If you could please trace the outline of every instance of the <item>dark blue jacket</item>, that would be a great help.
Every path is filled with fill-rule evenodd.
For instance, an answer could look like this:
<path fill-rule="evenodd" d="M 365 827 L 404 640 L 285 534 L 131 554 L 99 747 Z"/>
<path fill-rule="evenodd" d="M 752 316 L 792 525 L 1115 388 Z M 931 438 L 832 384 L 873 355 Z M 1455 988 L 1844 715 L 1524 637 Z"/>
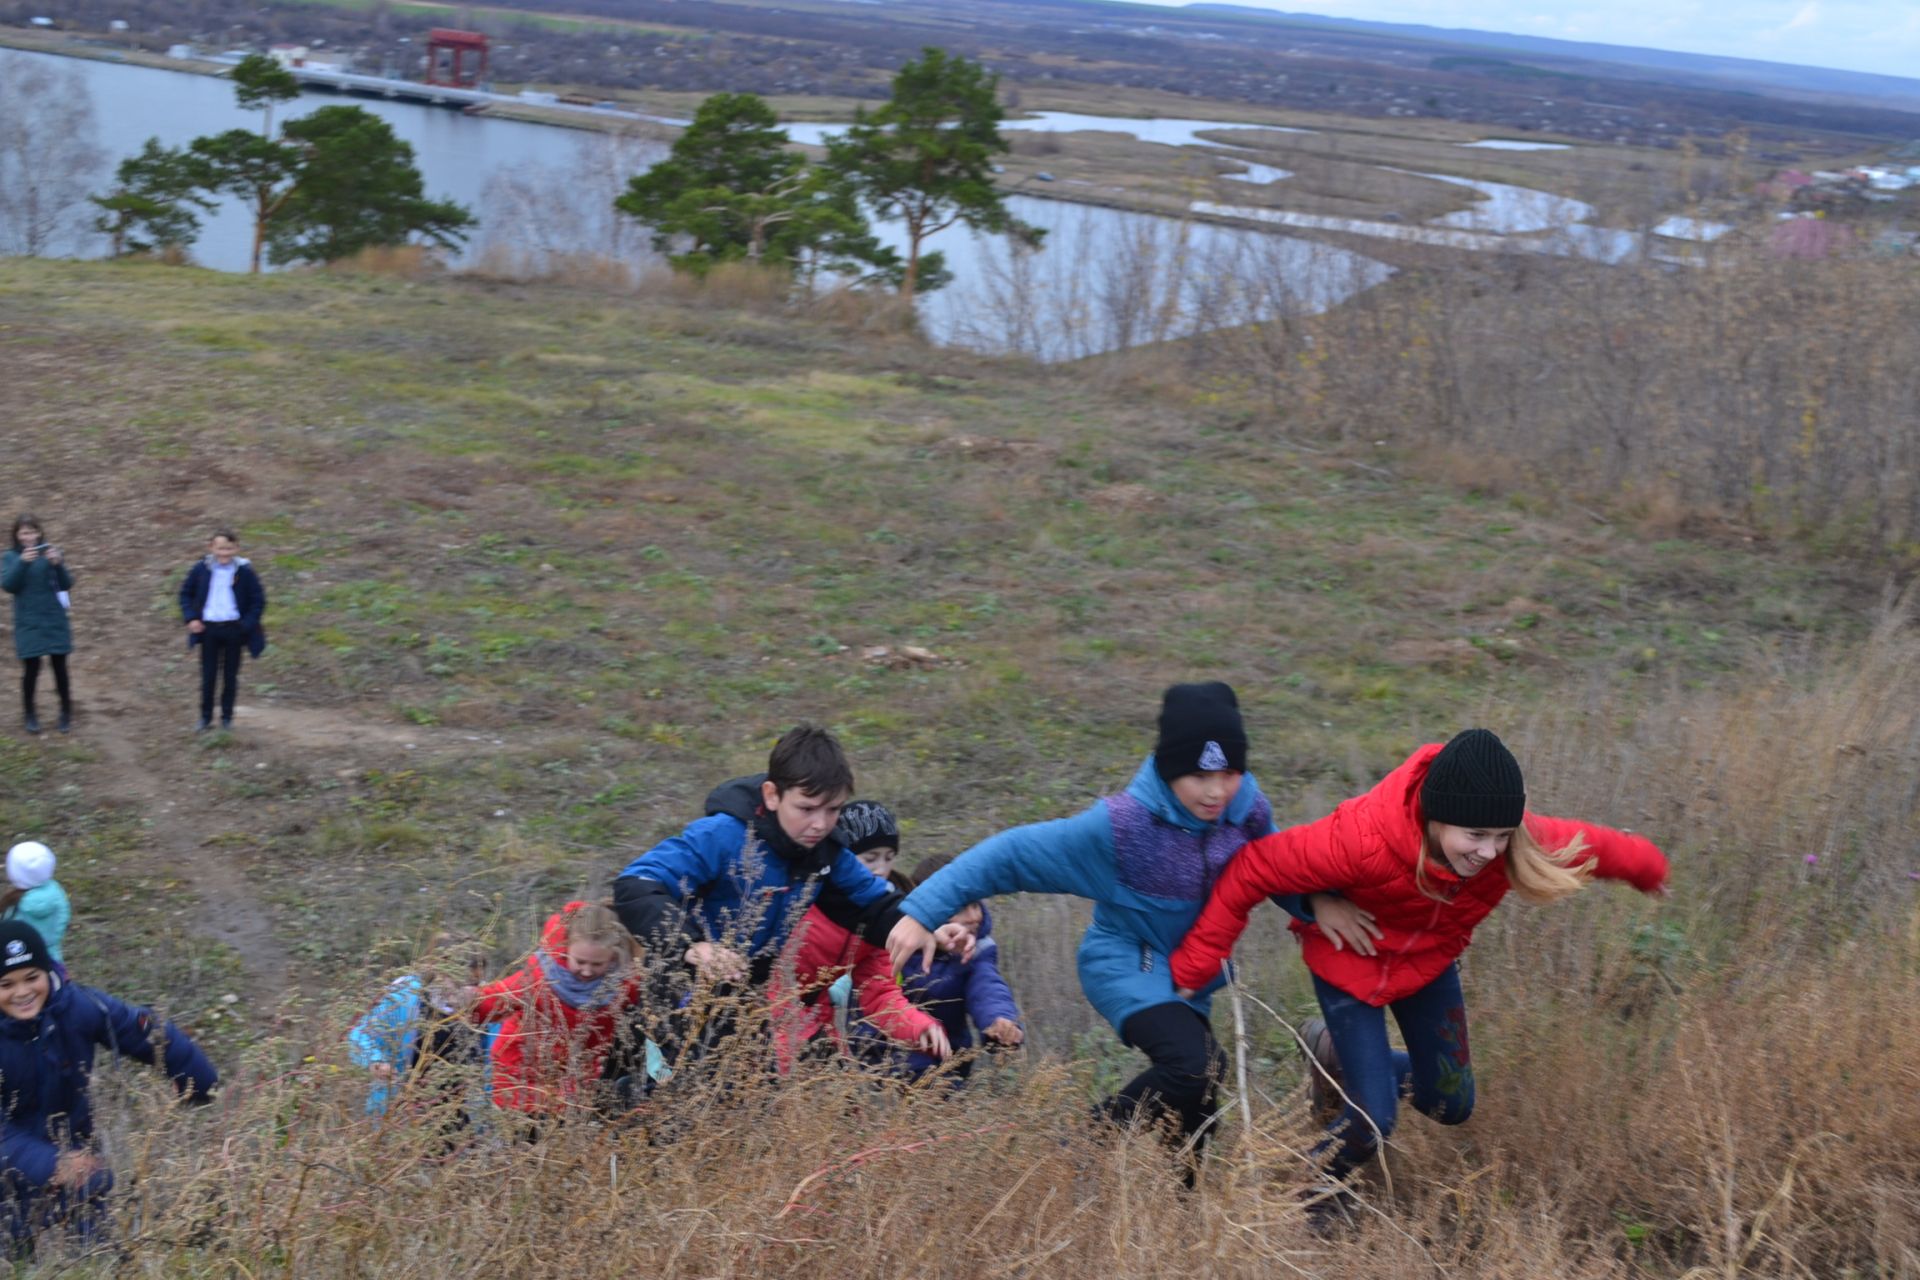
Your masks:
<path fill-rule="evenodd" d="M 235 601 L 241 615 L 239 621 L 249 653 L 257 659 L 266 647 L 266 636 L 262 623 L 267 600 L 263 585 L 247 559 L 237 557 L 234 587 Z M 211 587 L 212 568 L 210 555 L 196 563 L 186 576 L 179 591 L 179 603 L 183 624 L 201 619 Z M 189 633 L 188 648 L 198 645 L 201 636 Z"/>
<path fill-rule="evenodd" d="M 930 971 L 923 970 L 918 954 L 909 959 L 901 975 L 901 986 L 915 1005 L 940 1021 L 955 1054 L 972 1047 L 975 1041 L 969 1024 L 982 1030 L 1003 1016 L 1025 1029 L 1013 994 L 997 967 L 997 944 L 991 937 L 991 918 L 984 908 L 973 959 L 966 962 L 944 950 L 937 952 Z M 862 1018 L 849 1029 L 856 1051 L 865 1057 L 894 1056 L 915 1076 L 937 1066 L 937 1060 L 916 1050 L 902 1050 Z"/>
<path fill-rule="evenodd" d="M 108 1048 L 140 1063 L 154 1063 L 156 1025 L 165 1039 L 164 1070 L 182 1093 L 202 1102 L 218 1081 L 215 1069 L 194 1042 L 170 1023 L 160 1023 L 150 1012 L 93 989 L 55 979 L 56 987 L 38 1018 L 28 1020 L 0 1017 L 0 1169 L 28 1188 L 44 1186 L 52 1176 L 60 1153 L 86 1145 L 93 1132 L 89 1087 L 95 1048 Z"/>
<path fill-rule="evenodd" d="M 627 864 L 615 882 L 615 906 L 627 928 L 646 943 L 676 958 L 694 941 L 713 941 L 737 949 L 753 961 L 755 981 L 764 981 L 791 930 L 816 899 L 829 918 L 880 946 L 898 918 L 900 895 L 830 836 L 809 850 L 793 844 L 761 808 L 761 774 L 725 782 L 707 797 L 704 817 Z"/>

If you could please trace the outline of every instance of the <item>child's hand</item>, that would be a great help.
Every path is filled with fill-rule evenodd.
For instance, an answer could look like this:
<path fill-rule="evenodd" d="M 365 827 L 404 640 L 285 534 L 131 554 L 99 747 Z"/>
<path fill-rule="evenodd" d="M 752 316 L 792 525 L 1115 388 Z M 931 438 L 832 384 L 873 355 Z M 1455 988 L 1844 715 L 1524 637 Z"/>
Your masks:
<path fill-rule="evenodd" d="M 1349 946 L 1358 954 L 1370 957 L 1377 955 L 1374 941 L 1381 937 L 1383 932 L 1376 923 L 1374 915 L 1341 896 L 1325 893 L 1313 893 L 1308 899 L 1317 926 L 1338 952 Z"/>
<path fill-rule="evenodd" d="M 1002 1017 L 996 1019 L 981 1031 L 984 1037 L 1006 1046 L 1016 1047 L 1023 1043 L 1024 1033 L 1021 1027 L 1008 1018 Z"/>
<path fill-rule="evenodd" d="M 186 623 L 188 631 L 192 634 L 202 634 L 205 629 L 205 624 L 200 620 L 196 619 Z"/>
<path fill-rule="evenodd" d="M 385 1083 L 392 1081 L 396 1071 L 390 1062 L 382 1061 L 371 1064 L 369 1068 L 370 1074 L 376 1082 Z"/>
<path fill-rule="evenodd" d="M 63 554 L 60 548 L 56 546 L 49 548 L 46 554 L 50 564 L 57 566 L 63 564 Z"/>
<path fill-rule="evenodd" d="M 950 1041 L 942 1025 L 936 1022 L 925 1031 L 916 1039 L 914 1048 L 942 1062 L 951 1055 Z"/>
<path fill-rule="evenodd" d="M 911 916 L 903 914 L 890 932 L 886 944 L 892 970 L 897 975 L 903 971 L 908 960 L 917 952 L 921 956 L 923 969 L 930 968 L 938 942 L 936 935 Z M 953 926 L 941 926 L 944 930 Z"/>
<path fill-rule="evenodd" d="M 21 559 L 25 562 L 31 562 L 39 559 L 42 553 L 35 546 L 21 549 Z"/>
<path fill-rule="evenodd" d="M 949 922 L 937 929 L 934 934 L 937 944 L 940 948 L 959 955 L 963 963 L 970 962 L 974 952 L 977 939 L 974 933 L 965 926 Z"/>
<path fill-rule="evenodd" d="M 1177 998 L 1184 1000 L 1192 1000 L 1197 994 L 1196 990 L 1188 988 L 1176 986 L 1174 990 Z"/>
<path fill-rule="evenodd" d="M 64 1188 L 77 1188 L 83 1186 L 101 1167 L 99 1159 L 89 1152 L 76 1150 L 64 1153 L 58 1158 L 54 1173 L 49 1181 L 51 1185 Z"/>
<path fill-rule="evenodd" d="M 686 962 L 695 968 L 701 977 L 719 982 L 736 981 L 747 975 L 747 963 L 737 951 L 709 942 L 698 942 L 689 947 L 685 954 Z"/>

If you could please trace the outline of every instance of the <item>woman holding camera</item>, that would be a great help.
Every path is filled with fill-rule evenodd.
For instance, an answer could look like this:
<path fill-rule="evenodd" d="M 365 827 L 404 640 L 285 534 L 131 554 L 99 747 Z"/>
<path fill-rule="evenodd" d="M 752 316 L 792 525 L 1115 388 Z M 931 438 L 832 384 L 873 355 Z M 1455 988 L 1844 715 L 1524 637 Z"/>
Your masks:
<path fill-rule="evenodd" d="M 71 729 L 72 705 L 67 659 L 72 650 L 72 634 L 64 595 L 74 583 L 60 548 L 46 543 L 42 523 L 32 514 L 20 514 L 13 523 L 10 548 L 0 558 L 0 588 L 13 596 L 13 622 L 16 653 L 23 663 L 22 692 L 25 730 L 36 735 L 42 730 L 36 714 L 35 695 L 42 658 L 50 659 L 60 706 L 57 728 L 63 734 Z"/>

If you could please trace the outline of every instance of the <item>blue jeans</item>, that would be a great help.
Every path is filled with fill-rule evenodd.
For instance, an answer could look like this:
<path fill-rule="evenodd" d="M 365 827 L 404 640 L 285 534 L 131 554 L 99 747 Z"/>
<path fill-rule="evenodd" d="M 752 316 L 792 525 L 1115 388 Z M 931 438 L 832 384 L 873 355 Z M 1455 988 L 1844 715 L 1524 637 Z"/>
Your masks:
<path fill-rule="evenodd" d="M 1464 1123 L 1474 1109 L 1475 1089 L 1459 970 L 1456 963 L 1420 990 L 1390 1005 L 1408 1050 L 1392 1050 L 1387 1039 L 1384 1012 L 1314 976 L 1314 987 L 1342 1067 L 1343 1086 L 1350 1100 L 1313 1154 L 1326 1157 L 1329 1174 L 1342 1179 L 1376 1154 L 1379 1140 L 1393 1133 L 1400 1095 L 1410 1093 L 1414 1108 L 1444 1124 Z"/>

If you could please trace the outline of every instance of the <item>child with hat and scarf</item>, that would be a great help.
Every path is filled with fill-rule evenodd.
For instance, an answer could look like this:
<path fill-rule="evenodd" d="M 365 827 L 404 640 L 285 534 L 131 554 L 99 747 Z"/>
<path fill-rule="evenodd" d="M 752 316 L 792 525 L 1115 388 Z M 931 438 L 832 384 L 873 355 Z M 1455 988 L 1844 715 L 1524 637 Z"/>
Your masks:
<path fill-rule="evenodd" d="M 1223 873 L 1206 908 L 1172 957 L 1173 979 L 1184 991 L 1215 982 L 1253 907 L 1269 896 L 1306 894 L 1314 916 L 1330 910 L 1358 914 L 1363 930 L 1342 940 L 1293 922 L 1324 1015 L 1300 1029 L 1311 1057 L 1315 1107 L 1332 1125 L 1317 1151 L 1337 1181 L 1370 1158 L 1395 1125 L 1397 1100 L 1406 1091 L 1417 1109 L 1447 1125 L 1464 1122 L 1474 1107 L 1474 1084 L 1458 961 L 1476 927 L 1511 889 L 1530 902 L 1545 903 L 1573 894 L 1591 876 L 1626 881 L 1650 895 L 1664 892 L 1668 861 L 1651 840 L 1598 825 L 1531 813 L 1519 764 L 1497 735 L 1470 728 L 1443 744 L 1425 745 L 1365 795 L 1348 800 L 1322 819 L 1256 841 Z M 1407 1051 L 1390 1048 L 1383 1015 L 1392 1009 Z"/>
<path fill-rule="evenodd" d="M 11 847 L 6 856 L 7 889 L 0 891 L 0 918 L 17 919 L 33 926 L 42 938 L 55 965 L 64 977 L 62 945 L 72 913 L 68 896 L 54 877 L 56 858 L 50 848 L 38 841 L 22 841 Z"/>
<path fill-rule="evenodd" d="M 90 1089 L 95 1051 L 104 1048 L 142 1064 L 159 1065 L 189 1103 L 207 1103 L 218 1078 L 213 1066 L 190 1038 L 146 1009 L 131 1006 L 110 995 L 64 980 L 43 938 L 32 926 L 17 920 L 0 920 L 0 1180 L 14 1256 L 29 1256 L 37 1234 L 60 1226 L 86 1240 L 98 1234 L 113 1176 L 95 1148 Z"/>
<path fill-rule="evenodd" d="M 1080 815 L 1006 830 L 964 852 L 909 894 L 887 945 L 897 970 L 916 952 L 930 968 L 936 946 L 933 932 L 965 905 L 1012 892 L 1067 893 L 1094 901 L 1094 916 L 1077 952 L 1082 991 L 1125 1043 L 1146 1055 L 1149 1065 L 1101 1105 L 1101 1114 L 1119 1124 L 1171 1115 L 1184 1139 L 1204 1135 L 1225 1058 L 1208 1025 L 1211 993 L 1223 983 L 1217 975 L 1190 992 L 1176 992 L 1167 958 L 1199 914 L 1217 879 L 1249 842 L 1274 831 L 1270 808 L 1248 768 L 1248 739 L 1234 691 L 1222 682 L 1175 685 L 1164 691 L 1157 742 L 1125 789 L 1097 801 Z"/>

